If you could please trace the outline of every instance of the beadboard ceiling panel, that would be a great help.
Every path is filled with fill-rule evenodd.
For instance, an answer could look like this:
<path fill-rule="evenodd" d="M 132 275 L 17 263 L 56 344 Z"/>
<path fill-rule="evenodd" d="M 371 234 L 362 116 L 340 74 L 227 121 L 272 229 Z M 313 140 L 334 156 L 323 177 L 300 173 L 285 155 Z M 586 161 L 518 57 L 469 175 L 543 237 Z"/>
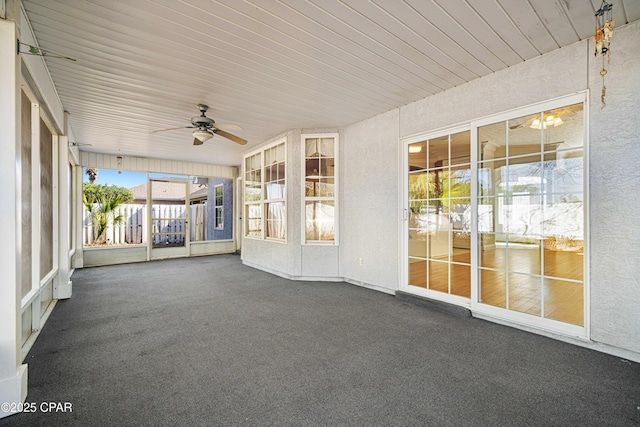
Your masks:
<path fill-rule="evenodd" d="M 602 0 L 109 0 L 23 0 L 23 4 L 40 48 L 50 52 L 44 57 L 60 97 L 81 151 L 225 165 L 240 165 L 242 152 L 292 128 L 339 128 L 401 106 L 592 36 L 594 29 L 594 15 Z M 190 118 L 199 114 L 197 103 L 210 105 L 207 115 L 220 123 L 236 123 L 245 129 L 233 133 L 249 141 L 245 147 L 218 136 L 197 147 L 192 145 L 191 129 L 158 130 L 190 125 Z M 640 0 L 613 0 L 616 27 L 640 18 Z M 54 57 L 57 55 L 73 57 L 76 62 Z"/>

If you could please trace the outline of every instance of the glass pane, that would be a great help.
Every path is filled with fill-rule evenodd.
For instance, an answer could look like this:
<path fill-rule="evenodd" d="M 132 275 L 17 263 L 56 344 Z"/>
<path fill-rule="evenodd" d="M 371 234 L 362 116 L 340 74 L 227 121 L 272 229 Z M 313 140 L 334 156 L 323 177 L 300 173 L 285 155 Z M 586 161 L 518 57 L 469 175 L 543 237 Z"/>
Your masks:
<path fill-rule="evenodd" d="M 560 150 L 583 147 L 584 143 L 584 117 L 582 104 L 577 104 L 570 106 L 561 108 L 545 112 L 545 122 L 553 123 L 553 126 L 548 126 L 545 134 L 545 143 L 544 147 L 545 151 Z"/>
<path fill-rule="evenodd" d="M 480 127 L 478 127 L 478 139 L 480 147 L 479 156 L 480 161 L 484 161 L 506 157 L 506 132 L 507 126 L 506 122 L 501 122 Z"/>
<path fill-rule="evenodd" d="M 507 191 L 506 182 L 507 184 L 506 165 L 506 161 L 504 160 L 489 161 L 480 163 L 478 169 L 478 193 L 480 197 L 487 196 L 496 196 Z"/>
<path fill-rule="evenodd" d="M 450 203 L 448 209 L 452 230 L 467 232 L 471 230 L 471 200 L 468 198 L 457 198 L 456 200 L 452 199 L 447 202 Z"/>
<path fill-rule="evenodd" d="M 538 153 L 542 151 L 541 140 L 542 135 L 541 124 L 542 114 L 535 114 L 514 119 L 508 121 L 509 126 L 508 137 L 508 156 L 511 157 L 534 153 Z"/>
<path fill-rule="evenodd" d="M 265 166 L 264 171 L 264 176 L 265 182 L 268 182 L 277 179 L 277 170 L 274 170 L 272 174 L 272 167 L 270 166 Z"/>
<path fill-rule="evenodd" d="M 541 277 L 531 276 L 520 274 L 516 274 L 510 273 L 508 277 L 509 297 L 509 309 L 538 316 L 541 314 Z"/>
<path fill-rule="evenodd" d="M 321 141 L 321 147 L 320 152 L 323 157 L 333 157 L 335 156 L 334 149 L 334 138 L 322 138 Z"/>
<path fill-rule="evenodd" d="M 507 204 L 503 206 L 507 223 L 506 228 L 510 234 L 509 241 L 525 244 L 531 243 L 536 241 L 541 237 L 542 231 L 543 213 L 541 204 L 539 202 L 539 195 L 516 195 L 506 199 Z"/>
<path fill-rule="evenodd" d="M 262 212 L 260 204 L 245 205 L 245 212 L 246 236 L 261 237 L 262 229 Z"/>
<path fill-rule="evenodd" d="M 422 260 L 409 259 L 409 285 L 416 286 L 426 288 L 426 282 L 427 262 Z"/>
<path fill-rule="evenodd" d="M 306 139 L 305 140 L 305 157 L 313 157 L 317 158 L 320 157 L 320 151 L 319 142 L 317 138 L 308 138 Z"/>
<path fill-rule="evenodd" d="M 467 131 L 451 135 L 451 153 L 450 164 L 453 165 L 467 164 L 470 163 L 470 131 Z"/>
<path fill-rule="evenodd" d="M 423 170 L 427 168 L 427 145 L 426 141 L 410 144 L 408 149 L 409 155 L 409 171 Z"/>
<path fill-rule="evenodd" d="M 426 216 L 426 220 L 429 233 L 429 258 L 447 259 L 450 251 L 450 240 L 451 224 L 449 220 L 449 215 L 445 211 L 445 202 L 443 199 L 429 200 L 429 210 Z"/>
<path fill-rule="evenodd" d="M 306 159 L 305 164 L 305 176 L 309 179 L 316 179 L 320 177 L 320 159 L 315 158 L 317 159 Z"/>
<path fill-rule="evenodd" d="M 528 243 L 516 242 L 512 241 L 512 236 L 510 233 L 507 240 L 509 240 L 508 249 L 506 252 L 507 258 L 507 265 L 510 272 L 516 272 L 541 275 L 541 254 L 540 241 L 531 241 Z"/>
<path fill-rule="evenodd" d="M 277 182 L 272 182 L 265 185 L 266 195 L 266 200 L 275 199 L 280 199 L 285 197 L 284 191 L 285 187 L 284 185 L 284 181 L 275 181 Z"/>
<path fill-rule="evenodd" d="M 451 264 L 450 269 L 451 294 L 460 296 L 470 298 L 471 294 L 471 267 L 468 265 Z"/>
<path fill-rule="evenodd" d="M 428 143 L 429 168 L 439 168 L 444 166 L 448 166 L 449 162 L 449 135 L 429 140 Z"/>
<path fill-rule="evenodd" d="M 502 230 L 496 229 L 495 220 L 495 215 L 494 213 L 497 209 L 498 202 L 496 197 L 485 197 L 483 198 L 479 198 L 478 209 L 478 231 L 481 233 L 500 231 Z"/>
<path fill-rule="evenodd" d="M 319 197 L 334 197 L 334 178 L 324 178 L 319 180 L 316 185 L 317 185 L 317 192 Z"/>
<path fill-rule="evenodd" d="M 449 173 L 449 178 L 448 187 L 443 190 L 443 197 L 448 197 L 452 199 L 452 203 L 456 203 L 456 199 L 463 198 L 469 198 L 471 195 L 471 170 L 469 166 L 460 166 L 456 167 L 452 167 Z"/>
<path fill-rule="evenodd" d="M 492 270 L 480 269 L 479 280 L 480 278 L 480 292 L 479 301 L 482 303 L 504 308 L 506 308 L 506 273 Z"/>
<path fill-rule="evenodd" d="M 284 239 L 286 235 L 285 231 L 286 215 L 286 211 L 284 202 L 279 202 L 277 203 L 270 203 L 266 204 L 266 236 L 271 238 Z"/>
<path fill-rule="evenodd" d="M 305 230 L 306 240 L 327 241 L 334 240 L 334 203 L 331 201 L 305 201 L 305 213 L 306 223 Z"/>
<path fill-rule="evenodd" d="M 425 172 L 418 172 L 416 173 L 410 173 L 408 177 L 409 181 L 409 198 L 410 202 L 415 201 L 427 199 L 429 190 L 431 183 L 429 180 L 430 175 Z"/>
<path fill-rule="evenodd" d="M 504 234 L 499 234 L 485 233 L 480 235 L 479 243 L 480 247 L 479 255 L 479 265 L 482 267 L 503 270 L 507 270 L 506 257 L 506 247 L 505 242 L 506 238 Z"/>
<path fill-rule="evenodd" d="M 429 289 L 441 292 L 448 293 L 449 291 L 448 282 L 449 284 L 449 263 L 445 262 L 429 261 L 428 264 L 428 287 Z"/>
<path fill-rule="evenodd" d="M 545 191 L 551 194 L 566 193 L 583 193 L 584 164 L 583 155 L 583 150 L 571 150 L 571 151 L 552 153 L 546 153 L 544 156 L 543 171 Z"/>
<path fill-rule="evenodd" d="M 264 162 L 265 166 L 268 165 L 269 165 L 275 160 L 273 156 L 272 155 L 272 148 L 269 148 L 264 151 L 265 160 Z"/>
<path fill-rule="evenodd" d="M 584 297 L 583 284 L 580 283 L 548 279 L 544 279 L 544 317 L 581 326 L 584 326 Z"/>
<path fill-rule="evenodd" d="M 409 248 L 408 252 L 410 257 L 425 258 L 427 257 L 427 235 L 425 230 L 419 229 L 409 229 Z"/>
<path fill-rule="evenodd" d="M 277 179 L 282 180 L 285 178 L 285 164 L 283 163 L 278 163 L 276 167 L 277 167 Z"/>
<path fill-rule="evenodd" d="M 469 264 L 471 263 L 471 234 L 467 232 L 453 232 L 452 235 L 452 248 L 450 260 L 453 262 Z"/>
<path fill-rule="evenodd" d="M 320 175 L 324 177 L 331 177 L 335 175 L 335 159 L 332 157 L 328 157 L 324 158 L 324 157 L 320 159 Z"/>
<path fill-rule="evenodd" d="M 432 199 L 445 197 L 445 191 L 447 191 L 449 184 L 449 172 L 447 168 L 442 168 L 428 172 L 428 177 L 427 179 L 429 184 L 428 191 L 428 197 Z"/>
<path fill-rule="evenodd" d="M 553 277 L 583 281 L 584 262 L 583 245 L 583 241 L 570 241 L 566 239 L 553 239 L 549 238 L 545 240 L 544 261 L 544 275 Z"/>
<path fill-rule="evenodd" d="M 285 144 L 283 143 L 284 144 L 279 144 L 277 147 L 277 151 L 276 158 L 278 162 L 285 162 Z"/>

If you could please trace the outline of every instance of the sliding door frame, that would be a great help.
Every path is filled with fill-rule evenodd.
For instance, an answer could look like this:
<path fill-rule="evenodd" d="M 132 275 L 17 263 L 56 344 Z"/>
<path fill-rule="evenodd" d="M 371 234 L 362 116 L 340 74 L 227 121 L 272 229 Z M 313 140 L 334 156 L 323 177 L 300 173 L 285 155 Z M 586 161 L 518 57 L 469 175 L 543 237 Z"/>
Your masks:
<path fill-rule="evenodd" d="M 399 250 L 399 290 L 405 292 L 469 308 L 474 316 L 527 329 L 537 330 L 585 340 L 590 340 L 590 332 L 589 235 L 589 175 L 588 90 L 534 104 L 473 120 L 462 124 L 413 135 L 400 139 L 401 174 L 399 187 L 401 192 L 399 199 L 400 203 Z M 583 300 L 584 326 L 580 326 L 484 304 L 479 301 L 478 191 L 478 131 L 479 127 L 527 115 L 568 106 L 581 103 L 583 107 L 583 184 L 583 213 L 584 245 L 583 268 Z M 471 298 L 466 298 L 409 285 L 409 222 L 411 213 L 409 207 L 409 145 L 426 140 L 460 132 L 470 129 L 471 139 Z"/>

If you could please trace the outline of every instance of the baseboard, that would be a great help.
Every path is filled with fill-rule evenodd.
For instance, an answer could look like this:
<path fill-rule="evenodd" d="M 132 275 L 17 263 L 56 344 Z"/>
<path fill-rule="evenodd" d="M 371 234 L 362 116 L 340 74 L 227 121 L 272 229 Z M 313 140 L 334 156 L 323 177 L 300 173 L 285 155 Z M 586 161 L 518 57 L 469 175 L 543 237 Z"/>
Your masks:
<path fill-rule="evenodd" d="M 17 368 L 16 376 L 0 382 L 0 400 L 3 404 L 0 410 L 0 419 L 17 413 L 21 403 L 24 403 L 26 399 L 28 391 L 28 368 L 25 363 Z"/>

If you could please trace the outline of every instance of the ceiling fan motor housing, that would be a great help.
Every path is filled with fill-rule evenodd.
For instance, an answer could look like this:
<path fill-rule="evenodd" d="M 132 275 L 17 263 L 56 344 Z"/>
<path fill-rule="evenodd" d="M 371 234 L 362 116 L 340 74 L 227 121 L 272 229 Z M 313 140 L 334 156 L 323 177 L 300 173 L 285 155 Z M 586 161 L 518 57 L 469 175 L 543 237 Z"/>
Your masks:
<path fill-rule="evenodd" d="M 191 118 L 191 122 L 193 126 L 200 127 L 205 126 L 203 127 L 208 127 L 212 126 L 215 122 L 213 119 L 203 116 L 197 116 Z"/>

